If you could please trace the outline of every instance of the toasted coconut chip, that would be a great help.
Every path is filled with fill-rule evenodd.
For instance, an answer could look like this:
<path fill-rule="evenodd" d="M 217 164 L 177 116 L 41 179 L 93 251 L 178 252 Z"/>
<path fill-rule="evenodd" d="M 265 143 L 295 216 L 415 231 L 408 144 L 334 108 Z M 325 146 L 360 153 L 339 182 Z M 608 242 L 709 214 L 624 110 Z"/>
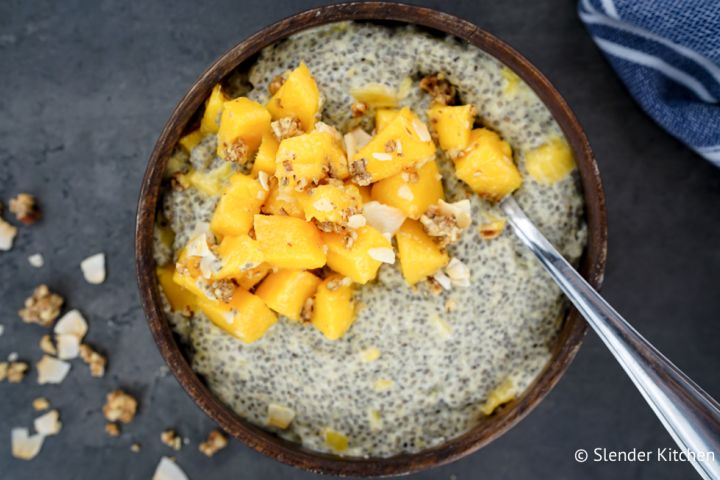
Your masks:
<path fill-rule="evenodd" d="M 472 220 L 471 215 L 471 207 L 469 199 L 465 199 L 452 203 L 448 203 L 441 199 L 438 202 L 438 206 L 441 212 L 445 214 L 454 216 L 454 217 L 459 228 L 465 228 L 469 226 Z"/>
<path fill-rule="evenodd" d="M 41 337 L 39 344 L 41 350 L 45 353 L 52 355 L 57 355 L 57 350 L 51 336 L 46 334 Z"/>
<path fill-rule="evenodd" d="M 191 257 L 204 257 L 213 255 L 213 253 L 210 249 L 208 241 L 207 233 L 196 233 L 188 242 L 186 250 L 187 255 Z"/>
<path fill-rule="evenodd" d="M 177 464 L 168 457 L 162 457 L 153 475 L 152 480 L 188 480 L 187 476 Z"/>
<path fill-rule="evenodd" d="M 204 279 L 209 279 L 222 268 L 222 261 L 218 257 L 213 254 L 201 258 L 199 266 L 200 270 Z"/>
<path fill-rule="evenodd" d="M 63 334 L 59 335 L 56 335 L 56 343 L 58 355 L 58 358 L 65 360 L 73 359 L 78 357 L 80 348 L 80 340 L 77 336 L 70 334 Z"/>
<path fill-rule="evenodd" d="M 271 426 L 282 429 L 286 429 L 295 417 L 295 411 L 288 407 L 279 404 L 271 403 L 268 406 L 268 414 L 267 423 Z"/>
<path fill-rule="evenodd" d="M 69 363 L 51 357 L 45 354 L 40 361 L 35 365 L 38 373 L 38 384 L 44 384 L 51 383 L 55 384 L 60 383 L 63 381 L 70 370 L 71 366 Z"/>
<path fill-rule="evenodd" d="M 460 287 L 470 287 L 470 272 L 467 266 L 461 261 L 454 257 L 450 259 L 450 260 L 445 270 L 453 285 Z"/>
<path fill-rule="evenodd" d="M 372 137 L 361 128 L 357 128 L 344 135 L 343 139 L 348 159 L 352 158 L 358 150 L 362 148 L 369 142 Z"/>
<path fill-rule="evenodd" d="M 32 403 L 33 408 L 37 411 L 47 410 L 50 406 L 49 402 L 46 398 L 42 397 L 37 397 L 39 398 L 34 399 Z"/>
<path fill-rule="evenodd" d="M 428 142 L 432 140 L 432 138 L 425 124 L 424 124 L 416 119 L 413 119 L 412 124 L 413 129 L 418 136 L 422 142 Z"/>
<path fill-rule="evenodd" d="M 452 289 L 452 282 L 450 278 L 441 271 L 437 271 L 433 276 L 433 277 L 443 289 L 448 290 Z"/>
<path fill-rule="evenodd" d="M 1 219 L 0 220 L 0 251 L 8 251 L 12 248 L 14 239 L 17 233 L 17 228 Z"/>
<path fill-rule="evenodd" d="M 389 153 L 377 152 L 372 154 L 372 156 L 375 160 L 382 161 L 391 161 L 393 158 L 391 154 Z"/>
<path fill-rule="evenodd" d="M 74 309 L 68 312 L 58 320 L 54 328 L 55 335 L 71 335 L 76 336 L 80 341 L 86 335 L 88 328 L 87 322 L 79 311 Z"/>
<path fill-rule="evenodd" d="M 393 249 L 388 247 L 383 247 L 379 248 L 372 248 L 368 250 L 368 255 L 372 258 L 376 260 L 384 263 L 393 264 L 395 263 L 395 255 Z"/>
<path fill-rule="evenodd" d="M 38 454 L 42 447 L 44 436 L 38 433 L 30 436 L 27 428 L 14 428 L 11 432 L 12 455 L 16 458 L 24 460 L 31 460 Z"/>
<path fill-rule="evenodd" d="M 100 284 L 104 282 L 106 277 L 105 261 L 105 257 L 104 253 L 98 253 L 87 258 L 81 262 L 80 266 L 86 281 L 91 284 Z"/>
<path fill-rule="evenodd" d="M 355 229 L 360 228 L 366 225 L 367 222 L 365 216 L 361 214 L 353 214 L 355 215 L 351 215 L 348 219 L 348 227 Z"/>
<path fill-rule="evenodd" d="M 34 423 L 34 427 L 37 432 L 42 435 L 45 436 L 55 435 L 61 431 L 62 424 L 59 420 L 59 414 L 58 410 L 52 410 L 35 419 Z"/>
<path fill-rule="evenodd" d="M 269 177 L 267 173 L 266 172 L 262 170 L 258 172 L 258 180 L 262 187 L 265 191 L 269 191 L 269 187 L 268 182 Z"/>
<path fill-rule="evenodd" d="M 391 236 L 398 230 L 405 220 L 405 215 L 401 210 L 375 201 L 364 203 L 363 209 L 363 213 L 368 224 L 379 231 L 383 234 L 388 234 Z"/>
<path fill-rule="evenodd" d="M 28 261 L 30 265 L 36 268 L 40 268 L 44 266 L 44 259 L 42 255 L 38 253 L 39 254 L 33 254 L 28 257 Z"/>

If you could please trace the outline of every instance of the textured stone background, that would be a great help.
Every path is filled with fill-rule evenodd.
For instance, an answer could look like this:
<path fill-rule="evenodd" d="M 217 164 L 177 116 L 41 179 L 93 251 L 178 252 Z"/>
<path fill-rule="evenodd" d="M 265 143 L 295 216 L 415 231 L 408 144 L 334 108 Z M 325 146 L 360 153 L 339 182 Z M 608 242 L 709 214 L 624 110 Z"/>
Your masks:
<path fill-rule="evenodd" d="M 133 266 L 134 213 L 140 180 L 151 148 L 172 108 L 198 75 L 217 56 L 262 26 L 321 2 L 307 1 L 80 1 L 4 0 L 0 5 L 0 197 L 4 202 L 22 190 L 38 195 L 46 217 L 39 225 L 21 229 L 13 252 L 0 254 L 0 322 L 6 329 L 0 340 L 0 358 L 14 352 L 32 363 L 41 356 L 36 343 L 43 329 L 21 323 L 15 313 L 35 285 L 43 281 L 64 295 L 69 306 L 81 309 L 91 323 L 88 341 L 108 353 L 110 363 L 106 378 L 93 380 L 79 360 L 62 386 L 38 386 L 34 372 L 20 385 L 0 384 L 0 479 L 148 479 L 161 455 L 174 454 L 158 440 L 163 428 L 175 427 L 192 441 L 176 457 L 192 479 L 313 477 L 261 456 L 237 442 L 211 460 L 198 453 L 196 444 L 213 426 L 169 375 L 163 374 L 162 361 L 148 331 L 138 299 Z M 720 270 L 720 226 L 717 209 L 720 199 L 720 172 L 667 135 L 638 109 L 583 29 L 571 0 L 523 1 L 519 0 L 443 2 L 422 2 L 465 18 L 507 40 L 545 72 L 575 110 L 594 148 L 604 178 L 610 221 L 610 249 L 604 294 L 655 344 L 711 393 L 720 398 L 720 376 L 717 275 Z M 681 464 L 576 464 L 572 458 L 576 448 L 652 449 L 673 443 L 597 338 L 591 333 L 567 375 L 532 415 L 489 447 L 457 463 L 417 476 L 421 478 L 693 478 L 691 467 Z M 64 428 L 59 436 L 47 440 L 39 457 L 29 463 L 10 458 L 9 431 L 13 426 L 30 426 L 34 415 L 29 402 L 43 394 L 61 411 Z M 100 408 L 106 392 L 120 385 L 140 398 L 141 412 L 119 439 L 105 436 Z M 85 284 L 77 264 L 99 250 L 108 253 L 108 281 L 99 287 Z M 38 251 L 45 255 L 46 266 L 38 270 L 28 266 L 27 256 Z M 131 442 L 143 443 L 141 454 L 130 453 Z"/>

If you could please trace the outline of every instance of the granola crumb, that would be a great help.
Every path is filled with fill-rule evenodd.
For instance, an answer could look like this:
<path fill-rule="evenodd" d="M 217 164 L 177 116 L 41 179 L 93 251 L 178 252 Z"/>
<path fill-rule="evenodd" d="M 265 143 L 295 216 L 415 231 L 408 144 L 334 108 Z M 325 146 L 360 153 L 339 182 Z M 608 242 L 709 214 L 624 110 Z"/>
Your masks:
<path fill-rule="evenodd" d="M 279 141 L 296 136 L 300 135 L 304 133 L 300 120 L 296 117 L 288 116 L 272 122 L 271 127 L 274 135 L 277 139 Z"/>
<path fill-rule="evenodd" d="M 362 102 L 354 102 L 351 106 L 351 110 L 352 116 L 357 118 L 362 116 L 366 113 L 368 109 L 368 105 L 366 103 Z"/>
<path fill-rule="evenodd" d="M 33 292 L 32 296 L 25 300 L 25 307 L 18 312 L 22 320 L 27 323 L 35 323 L 48 328 L 59 315 L 64 300 L 60 295 L 50 292 L 46 284 L 40 284 Z"/>
<path fill-rule="evenodd" d="M 354 182 L 361 186 L 366 186 L 372 184 L 372 177 L 367 171 L 367 162 L 363 157 L 361 159 L 351 162 L 349 166 L 350 173 Z"/>
<path fill-rule="evenodd" d="M 419 83 L 419 87 L 433 97 L 433 101 L 445 105 L 451 105 L 455 104 L 457 93 L 457 88 L 447 80 L 443 72 L 438 73 L 425 76 Z"/>
<path fill-rule="evenodd" d="M 9 211 L 16 216 L 17 220 L 27 225 L 33 224 L 40 219 L 41 214 L 36 204 L 35 199 L 32 195 L 25 193 L 20 193 L 9 201 Z"/>
<path fill-rule="evenodd" d="M 223 142 L 224 149 L 227 160 L 241 165 L 245 164 L 249 158 L 249 149 L 247 143 L 241 139 L 237 139 L 230 143 Z"/>
<path fill-rule="evenodd" d="M 273 77 L 268 87 L 270 95 L 275 95 L 280 89 L 286 80 L 289 73 L 289 70 Z"/>
<path fill-rule="evenodd" d="M 130 449 L 133 453 L 137 453 L 140 452 L 141 448 L 141 444 L 137 443 L 133 443 L 130 447 Z"/>
<path fill-rule="evenodd" d="M 501 235 L 504 230 L 506 226 L 506 219 L 494 219 L 493 221 L 483 224 L 477 227 L 478 232 L 480 236 L 483 240 L 490 240 L 496 238 Z"/>
<path fill-rule="evenodd" d="M 91 376 L 99 378 L 104 376 L 107 359 L 87 344 L 80 344 L 80 356 L 85 363 L 89 365 Z"/>
<path fill-rule="evenodd" d="M 57 355 L 57 350 L 53 341 L 49 334 L 46 334 L 41 337 L 39 344 L 41 350 L 45 353 L 52 355 Z"/>
<path fill-rule="evenodd" d="M 112 422 L 119 421 L 126 424 L 132 422 L 137 410 L 137 401 L 131 396 L 121 390 L 116 390 L 106 395 L 106 402 L 103 408 L 103 413 L 106 419 Z"/>
<path fill-rule="evenodd" d="M 112 437 L 116 437 L 120 435 L 120 429 L 117 423 L 111 422 L 110 423 L 106 423 L 105 427 L 105 431 L 108 435 Z"/>
<path fill-rule="evenodd" d="M 167 429 L 161 433 L 161 440 L 164 444 L 177 451 L 179 451 L 182 447 L 182 439 L 177 433 L 177 432 L 171 429 Z"/>
<path fill-rule="evenodd" d="M 51 406 L 49 402 L 46 398 L 42 397 L 37 397 L 39 398 L 34 399 L 32 403 L 34 410 L 38 411 L 42 411 L 47 409 Z"/>
<path fill-rule="evenodd" d="M 227 438 L 218 430 L 212 430 L 208 436 L 207 440 L 201 443 L 198 448 L 205 456 L 211 457 L 220 450 L 226 447 L 228 443 Z"/>
<path fill-rule="evenodd" d="M 7 378 L 8 382 L 13 383 L 20 383 L 24 378 L 26 373 L 29 369 L 29 365 L 25 362 L 19 361 L 13 361 L 8 364 L 7 371 Z"/>

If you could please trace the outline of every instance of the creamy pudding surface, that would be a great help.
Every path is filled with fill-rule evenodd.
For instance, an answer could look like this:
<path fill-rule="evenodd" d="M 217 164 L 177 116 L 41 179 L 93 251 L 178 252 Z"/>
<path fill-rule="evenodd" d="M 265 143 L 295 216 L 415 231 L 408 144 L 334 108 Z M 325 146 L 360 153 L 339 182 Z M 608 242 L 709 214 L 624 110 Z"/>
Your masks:
<path fill-rule="evenodd" d="M 451 161 L 438 149 L 437 158 L 447 202 L 470 198 L 473 222 L 457 243 L 447 246 L 448 254 L 462 261 L 470 271 L 469 286 L 444 290 L 423 282 L 408 287 L 397 265 L 383 264 L 376 280 L 355 289 L 354 297 L 359 308 L 350 330 L 338 340 L 328 340 L 316 329 L 281 317 L 262 338 L 251 344 L 241 343 L 196 311 L 190 318 L 166 309 L 171 322 L 185 346 L 192 365 L 215 394 L 241 416 L 314 450 L 338 453 L 327 445 L 327 431 L 341 432 L 349 442 L 342 455 L 382 457 L 431 448 L 463 433 L 485 419 L 482 408 L 497 387 L 510 384 L 518 397 L 547 364 L 567 306 L 558 288 L 507 227 L 497 238 L 483 239 L 477 227 L 503 217 L 498 207 L 474 194 L 455 175 Z M 457 89 L 462 103 L 475 106 L 481 125 L 495 131 L 512 147 L 513 157 L 523 177 L 523 184 L 513 195 L 551 242 L 571 261 L 577 263 L 587 242 L 582 198 L 576 172 L 553 183 L 539 183 L 526 171 L 525 154 L 563 134 L 547 109 L 525 84 L 492 56 L 454 39 L 435 36 L 413 28 L 351 22 L 336 24 L 304 31 L 263 50 L 246 75 L 237 75 L 228 85 L 230 96 L 242 94 L 264 105 L 269 99 L 268 84 L 277 76 L 305 61 L 323 95 L 322 120 L 344 132 L 350 127 L 354 90 L 378 82 L 401 94 L 400 106 L 410 106 L 424 122 L 431 98 L 417 84 L 426 75 L 442 72 Z M 175 236 L 169 243 L 160 228 L 156 233 L 156 259 L 159 265 L 174 263 L 177 253 L 200 223 L 209 221 L 219 197 L 193 189 L 166 189 L 161 210 Z M 191 165 L 197 171 L 210 171 L 224 161 L 215 157 L 216 135 L 208 135 L 188 154 L 178 149 L 167 168 L 176 171 Z M 295 411 L 293 421 L 285 430 L 267 427 L 268 405 L 280 405 Z"/>

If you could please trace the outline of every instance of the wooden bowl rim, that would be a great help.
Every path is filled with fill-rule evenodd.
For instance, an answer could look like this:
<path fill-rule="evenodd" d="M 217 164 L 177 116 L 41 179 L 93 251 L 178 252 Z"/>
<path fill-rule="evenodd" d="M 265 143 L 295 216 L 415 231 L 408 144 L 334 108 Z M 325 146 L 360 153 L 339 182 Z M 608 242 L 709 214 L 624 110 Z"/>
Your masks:
<path fill-rule="evenodd" d="M 153 228 L 163 171 L 172 149 L 213 86 L 243 62 L 251 58 L 263 48 L 296 32 L 329 23 L 347 20 L 392 21 L 416 25 L 454 36 L 478 47 L 509 67 L 529 85 L 548 108 L 563 131 L 576 157 L 583 190 L 588 230 L 588 244 L 581 263 L 580 273 L 597 289 L 602 283 L 607 253 L 607 223 L 604 195 L 597 165 L 583 129 L 562 96 L 531 63 L 506 43 L 463 19 L 429 8 L 390 2 L 354 2 L 317 7 L 291 16 L 264 28 L 227 51 L 202 74 L 175 108 L 163 129 L 149 159 L 139 196 L 136 220 L 135 247 L 137 276 L 141 299 L 151 332 L 170 370 L 195 403 L 224 430 L 250 447 L 281 462 L 316 473 L 359 476 L 380 476 L 406 474 L 431 468 L 454 461 L 479 449 L 504 433 L 531 411 L 556 384 L 574 358 L 588 328 L 575 309 L 570 309 L 556 343 L 551 360 L 522 397 L 503 408 L 488 421 L 478 425 L 466 433 L 439 446 L 413 454 L 402 454 L 387 458 L 347 458 L 315 452 L 284 440 L 242 419 L 216 397 L 193 371 L 177 344 L 163 311 L 156 280 L 153 256 Z"/>

